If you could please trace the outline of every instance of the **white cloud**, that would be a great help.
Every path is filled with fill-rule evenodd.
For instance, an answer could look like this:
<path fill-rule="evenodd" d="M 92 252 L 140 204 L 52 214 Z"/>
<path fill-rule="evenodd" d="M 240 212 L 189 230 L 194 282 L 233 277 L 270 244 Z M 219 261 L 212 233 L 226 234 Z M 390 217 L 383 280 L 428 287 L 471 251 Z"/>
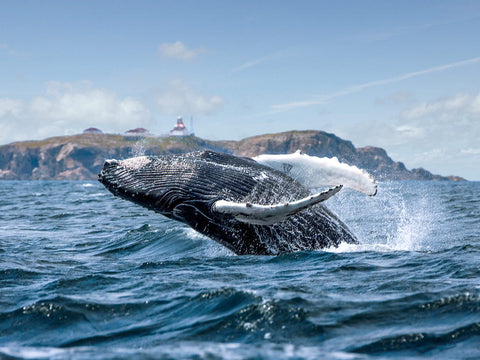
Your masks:
<path fill-rule="evenodd" d="M 348 86 L 340 90 L 325 94 L 314 96 L 310 99 L 297 101 L 283 104 L 271 105 L 272 113 L 288 111 L 296 108 L 316 105 L 325 104 L 337 98 L 363 91 L 364 89 L 396 83 L 409 79 L 433 73 L 441 72 L 449 69 L 461 67 L 473 64 L 480 62 L 480 57 L 474 58 L 425 69 L 418 71 L 412 72 L 397 76 L 380 80 L 373 81 L 355 85 Z"/>
<path fill-rule="evenodd" d="M 399 125 L 394 128 L 394 131 L 397 132 L 397 136 L 407 139 L 422 138 L 424 135 L 424 129 L 421 128 L 416 126 L 408 125 Z"/>
<path fill-rule="evenodd" d="M 462 93 L 455 95 L 423 103 L 404 111 L 400 115 L 400 121 L 403 125 L 412 126 L 422 129 L 424 135 L 423 139 L 426 144 L 433 147 L 433 144 L 437 143 L 460 152 L 461 149 L 476 148 L 480 137 L 480 93 L 476 94 Z"/>
<path fill-rule="evenodd" d="M 480 148 L 471 148 L 467 149 L 463 149 L 462 148 L 461 153 L 465 154 L 474 155 L 480 155 Z"/>
<path fill-rule="evenodd" d="M 120 98 L 114 93 L 103 89 L 92 88 L 88 84 L 77 86 L 67 83 L 50 82 L 47 85 L 46 95 L 37 97 L 33 99 L 29 102 L 29 112 L 34 115 L 40 118 L 53 120 L 63 123 L 70 123 L 95 122 L 100 125 L 120 124 L 125 125 L 141 121 L 150 116 L 149 111 L 138 101 L 128 97 Z"/>
<path fill-rule="evenodd" d="M 184 82 L 180 80 L 176 80 L 171 82 L 168 89 L 156 97 L 156 101 L 161 112 L 169 115 L 192 114 L 201 114 L 208 115 L 218 111 L 225 101 L 218 95 L 207 96 L 200 94 L 194 89 L 190 87 Z"/>
<path fill-rule="evenodd" d="M 358 123 L 345 130 L 344 136 L 360 146 L 373 145 L 385 148 L 393 159 L 399 161 L 404 161 L 409 168 L 423 167 L 435 173 L 446 175 L 453 174 L 463 176 L 467 178 L 480 180 L 480 173 L 476 164 L 480 164 L 480 152 L 478 144 L 480 137 L 480 94 L 460 93 L 444 98 L 436 99 L 413 106 L 401 112 L 394 123 L 383 121 Z"/>
<path fill-rule="evenodd" d="M 22 101 L 17 99 L 4 98 L 0 98 L 0 118 L 2 118 L 6 116 L 12 116 L 14 117 L 19 115 L 22 111 L 24 105 Z"/>
<path fill-rule="evenodd" d="M 423 128 L 426 134 L 433 132 L 439 132 L 438 136 L 445 138 L 449 137 L 451 140 L 460 141 L 467 139 L 480 132 L 480 93 L 476 94 L 462 93 L 451 96 L 426 102 L 405 110 L 400 115 L 400 121 L 404 124 L 408 124 Z M 474 141 L 478 142 L 478 136 Z M 454 136 L 458 138 L 453 139 Z"/>
<path fill-rule="evenodd" d="M 448 120 L 455 114 L 463 116 L 468 115 L 470 116 L 475 115 L 480 115 L 480 93 L 476 95 L 466 93 L 462 93 L 454 96 L 438 99 L 430 102 L 426 102 L 402 112 L 401 116 L 405 119 L 416 119 L 424 117 L 435 116 L 439 119 L 446 118 Z"/>
<path fill-rule="evenodd" d="M 205 48 L 190 49 L 181 42 L 179 41 L 172 43 L 163 43 L 159 45 L 158 50 L 159 54 L 163 57 L 184 60 L 191 60 L 206 52 Z"/>
<path fill-rule="evenodd" d="M 76 84 L 51 82 L 46 85 L 45 94 L 26 100 L 4 98 L 0 100 L 0 120 L 1 126 L 0 143 L 12 141 L 81 132 L 84 128 L 92 126 L 98 127 L 105 131 L 112 132 L 123 132 L 129 128 L 139 126 L 145 126 L 151 121 L 151 113 L 141 102 L 129 97 L 122 98 L 110 91 L 96 88 L 87 83 Z"/>

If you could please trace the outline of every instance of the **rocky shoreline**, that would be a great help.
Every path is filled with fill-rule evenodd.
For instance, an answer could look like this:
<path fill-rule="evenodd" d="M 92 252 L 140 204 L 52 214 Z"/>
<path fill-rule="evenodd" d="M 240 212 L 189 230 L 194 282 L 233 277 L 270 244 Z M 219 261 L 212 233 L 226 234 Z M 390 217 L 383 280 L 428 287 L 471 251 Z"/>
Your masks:
<path fill-rule="evenodd" d="M 112 134 L 82 134 L 49 138 L 44 140 L 16 142 L 0 146 L 0 180 L 92 180 L 96 179 L 105 159 L 112 158 L 120 159 L 140 155 L 158 155 L 172 153 L 180 153 L 208 149 L 237 155 L 250 157 L 265 153 L 274 154 L 292 153 L 300 149 L 307 154 L 322 157 L 337 157 L 340 161 L 363 168 L 379 180 L 449 180 L 453 181 L 464 180 L 460 177 L 435 175 L 422 168 L 408 170 L 403 163 L 392 160 L 384 149 L 370 146 L 356 149 L 350 141 L 344 140 L 331 133 L 309 130 L 311 131 L 293 131 L 255 136 L 238 141 L 211 141 L 192 136 L 180 137 L 175 136 L 165 137 L 136 137 Z"/>

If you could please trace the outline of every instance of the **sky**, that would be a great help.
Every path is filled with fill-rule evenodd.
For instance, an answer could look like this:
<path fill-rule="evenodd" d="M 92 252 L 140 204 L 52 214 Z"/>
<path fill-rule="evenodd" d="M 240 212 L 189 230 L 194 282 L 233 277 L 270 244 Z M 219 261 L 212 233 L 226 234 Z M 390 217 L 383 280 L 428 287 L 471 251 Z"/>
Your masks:
<path fill-rule="evenodd" d="M 188 127 L 192 118 L 196 136 L 213 140 L 238 140 L 249 136 L 293 130 L 324 130 L 351 142 L 357 147 L 375 146 L 384 148 L 395 161 L 402 161 L 409 169 L 422 167 L 440 175 L 459 175 L 471 180 L 480 180 L 480 1 L 363 1 L 272 1 L 251 0 L 233 1 L 134 1 L 46 0 L 42 1 L 0 0 L 0 144 L 78 133 L 89 127 L 96 127 L 108 133 L 122 133 L 132 128 L 143 127 L 158 135 L 166 134 L 176 122 L 177 116 L 183 116 Z"/>

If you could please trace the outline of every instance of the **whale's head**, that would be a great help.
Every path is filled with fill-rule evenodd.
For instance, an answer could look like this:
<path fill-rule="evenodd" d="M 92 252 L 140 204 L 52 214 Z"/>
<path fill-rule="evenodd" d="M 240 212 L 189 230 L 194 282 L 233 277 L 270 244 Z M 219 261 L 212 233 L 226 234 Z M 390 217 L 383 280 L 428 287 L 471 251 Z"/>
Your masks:
<path fill-rule="evenodd" d="M 120 160 L 106 160 L 100 174 L 97 179 L 111 192 L 115 195 L 153 210 L 166 216 L 184 222 L 190 222 L 184 217 L 189 215 L 188 208 L 193 212 L 200 211 L 211 218 L 209 208 L 213 200 L 218 200 L 222 187 L 220 178 L 214 174 L 205 174 L 206 169 L 198 159 L 165 155 L 167 156 L 143 156 Z M 210 172 L 215 171 L 214 167 L 209 169 Z"/>

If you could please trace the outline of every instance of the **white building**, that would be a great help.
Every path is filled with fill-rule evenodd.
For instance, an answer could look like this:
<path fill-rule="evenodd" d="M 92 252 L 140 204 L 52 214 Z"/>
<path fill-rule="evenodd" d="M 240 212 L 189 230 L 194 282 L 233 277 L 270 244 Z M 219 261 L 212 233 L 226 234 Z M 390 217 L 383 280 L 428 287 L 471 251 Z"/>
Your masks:
<path fill-rule="evenodd" d="M 184 124 L 181 116 L 180 115 L 177 119 L 177 122 L 173 129 L 170 131 L 170 135 L 173 136 L 186 136 L 193 135 L 193 132 L 190 132 Z"/>

